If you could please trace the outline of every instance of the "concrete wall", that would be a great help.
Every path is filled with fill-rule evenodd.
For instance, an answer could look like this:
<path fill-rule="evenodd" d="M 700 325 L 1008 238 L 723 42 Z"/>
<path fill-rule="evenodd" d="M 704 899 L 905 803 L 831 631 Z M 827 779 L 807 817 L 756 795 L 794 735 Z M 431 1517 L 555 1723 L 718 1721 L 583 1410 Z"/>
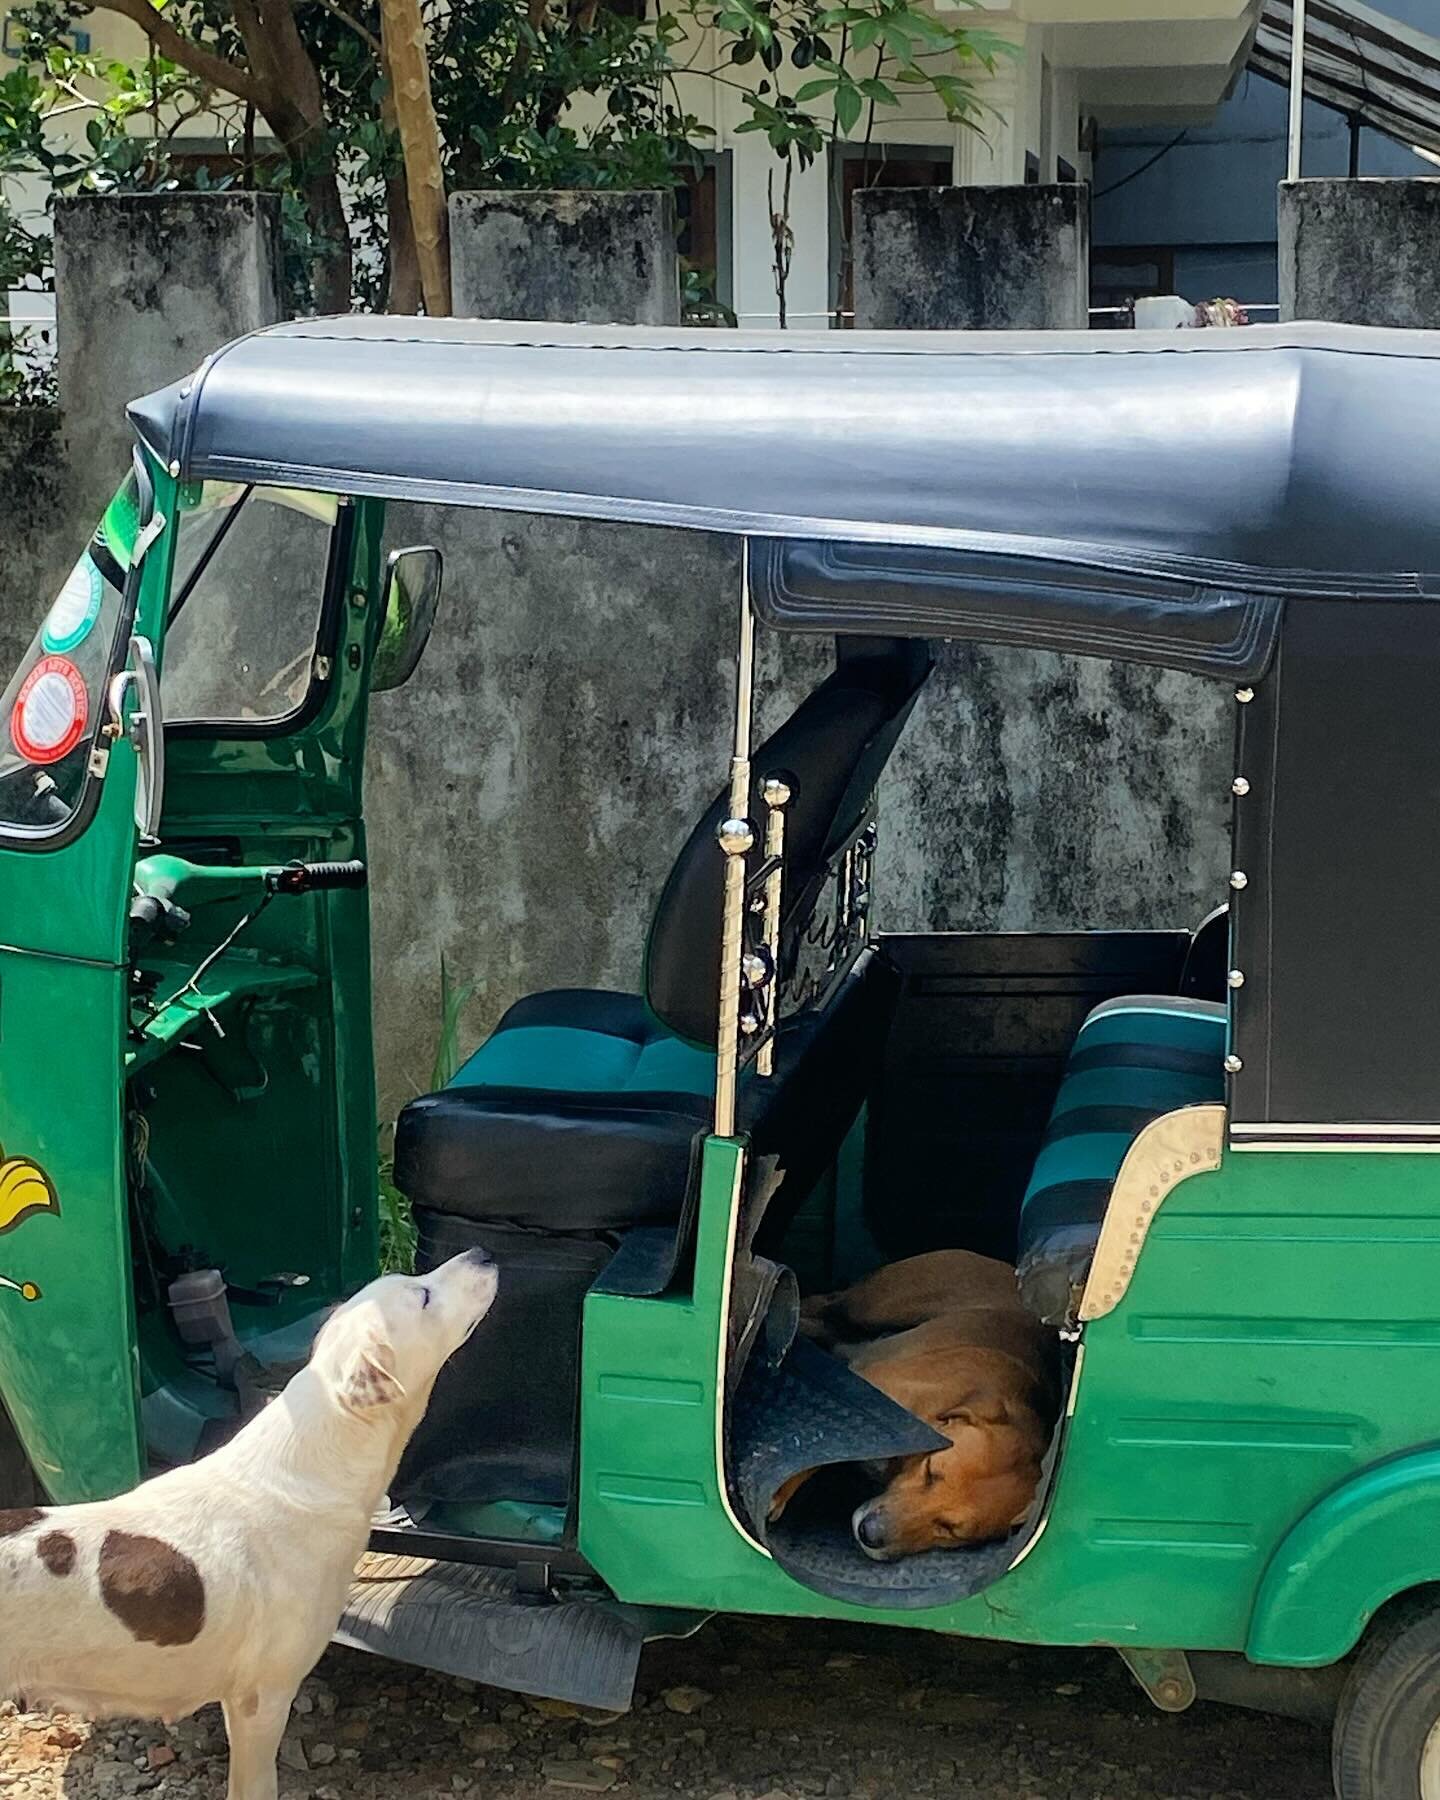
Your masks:
<path fill-rule="evenodd" d="M 424 1086 L 435 1048 L 440 953 L 457 979 L 476 983 L 465 1039 L 473 1044 L 513 999 L 540 986 L 637 987 L 649 914 L 676 849 L 725 776 L 740 557 L 732 540 L 580 522 L 408 510 L 394 521 L 394 541 L 440 541 L 448 557 L 445 607 L 415 681 L 374 701 L 368 799 L 376 913 L 375 974 L 382 1100 L 390 1108 Z M 1182 676 L 1037 653 L 946 644 L 882 789 L 876 916 L 890 930 L 1192 924 L 1224 895 L 1232 702 L 1227 689 Z M 830 665 L 828 643 L 760 632 L 759 733 L 771 730 Z"/>
<path fill-rule="evenodd" d="M 675 203 L 670 192 L 466 192 L 450 199 L 453 305 L 457 317 L 678 325 L 680 312 Z"/>
<path fill-rule="evenodd" d="M 856 327 L 887 329 L 1050 329 L 1086 327 L 1088 300 L 1088 191 L 1080 184 L 1047 184 L 1026 186 L 872 189 L 855 195 L 854 276 Z"/>
<path fill-rule="evenodd" d="M 1440 326 L 1440 178 L 1374 180 L 1309 180 L 1282 183 L 1279 190 L 1279 285 L 1281 319 L 1319 319 L 1400 327 L 1433 328 Z"/>
<path fill-rule="evenodd" d="M 280 215 L 276 196 L 228 192 L 214 197 L 173 194 L 81 197 L 60 203 L 56 211 L 55 246 L 59 381 L 65 415 L 66 452 L 76 502 L 88 520 L 105 505 L 129 454 L 127 401 L 190 373 L 203 356 L 230 339 L 276 321 L 279 315 Z"/>
<path fill-rule="evenodd" d="M 53 411 L 0 408 L 0 520 L 4 520 L 4 551 L 0 561 L 0 690 L 5 686 L 78 552 L 60 435 L 60 415 Z"/>

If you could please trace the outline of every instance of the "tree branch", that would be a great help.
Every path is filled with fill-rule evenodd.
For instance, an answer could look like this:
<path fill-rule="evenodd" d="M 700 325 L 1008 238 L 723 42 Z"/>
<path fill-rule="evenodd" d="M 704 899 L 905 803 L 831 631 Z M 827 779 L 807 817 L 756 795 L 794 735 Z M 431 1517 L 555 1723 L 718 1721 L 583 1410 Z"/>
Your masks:
<path fill-rule="evenodd" d="M 138 26 L 158 53 L 185 68 L 200 80 L 263 109 L 270 96 L 266 87 L 244 68 L 192 41 L 177 30 L 146 0 L 96 0 L 96 9 L 115 12 Z"/>
<path fill-rule="evenodd" d="M 383 50 L 379 36 L 371 31 L 349 11 L 336 0 L 316 0 L 321 7 L 352 30 L 372 51 L 378 59 L 383 59 Z"/>

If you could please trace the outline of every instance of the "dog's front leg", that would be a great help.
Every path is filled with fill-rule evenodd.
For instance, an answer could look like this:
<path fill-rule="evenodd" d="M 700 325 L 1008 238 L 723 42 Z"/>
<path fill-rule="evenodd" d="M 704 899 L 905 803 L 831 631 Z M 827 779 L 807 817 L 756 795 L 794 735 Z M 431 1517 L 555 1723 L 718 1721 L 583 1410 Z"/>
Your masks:
<path fill-rule="evenodd" d="M 227 1800 L 278 1800 L 277 1754 L 289 1717 L 295 1689 L 249 1692 L 222 1703 L 231 1753 Z"/>

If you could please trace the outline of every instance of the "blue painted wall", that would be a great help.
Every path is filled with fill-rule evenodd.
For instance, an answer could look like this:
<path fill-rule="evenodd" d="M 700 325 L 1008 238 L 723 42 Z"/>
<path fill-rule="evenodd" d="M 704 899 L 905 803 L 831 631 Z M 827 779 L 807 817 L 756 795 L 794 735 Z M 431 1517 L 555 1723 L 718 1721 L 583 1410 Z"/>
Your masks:
<path fill-rule="evenodd" d="M 1174 290 L 1194 301 L 1222 296 L 1255 302 L 1275 302 L 1277 291 L 1275 191 L 1286 170 L 1288 100 L 1284 88 L 1248 72 L 1211 123 L 1191 127 L 1178 144 L 1174 127 L 1102 130 L 1094 164 L 1092 240 L 1097 277 L 1113 283 L 1124 276 L 1106 265 L 1106 248 L 1167 248 L 1174 252 Z M 1349 168 L 1349 124 L 1341 114 L 1311 103 L 1305 108 L 1304 175 L 1344 176 Z M 1438 175 L 1440 170 L 1378 132 L 1363 131 L 1359 173 L 1370 176 Z M 1423 30 L 1440 31 L 1440 0 L 1369 0 L 1396 19 Z M 1159 160 L 1141 174 L 1134 173 L 1161 150 Z"/>

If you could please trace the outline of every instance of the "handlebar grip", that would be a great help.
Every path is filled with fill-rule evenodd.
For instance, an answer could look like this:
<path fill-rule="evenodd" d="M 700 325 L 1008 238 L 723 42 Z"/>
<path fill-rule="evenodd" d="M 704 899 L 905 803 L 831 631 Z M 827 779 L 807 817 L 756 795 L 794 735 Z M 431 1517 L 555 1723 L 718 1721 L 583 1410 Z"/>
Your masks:
<path fill-rule="evenodd" d="M 332 862 L 294 863 L 279 871 L 271 879 L 272 892 L 287 894 L 299 894 L 321 890 L 362 889 L 367 886 L 368 874 L 366 865 L 358 860 Z"/>

